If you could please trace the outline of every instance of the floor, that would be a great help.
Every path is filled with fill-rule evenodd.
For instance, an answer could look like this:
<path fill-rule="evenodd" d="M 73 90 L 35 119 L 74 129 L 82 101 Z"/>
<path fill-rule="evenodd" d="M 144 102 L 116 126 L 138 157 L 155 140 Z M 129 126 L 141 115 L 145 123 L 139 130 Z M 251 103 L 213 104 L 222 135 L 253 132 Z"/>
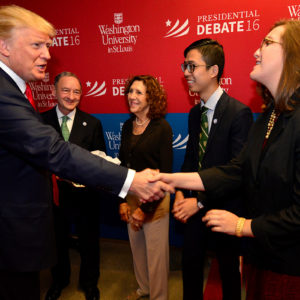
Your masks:
<path fill-rule="evenodd" d="M 100 239 L 100 251 L 101 255 L 100 272 L 100 279 L 98 285 L 100 289 L 102 300 L 118 300 L 125 299 L 127 295 L 134 291 L 137 287 L 133 271 L 132 258 L 129 243 L 128 241 L 124 241 L 108 239 Z M 169 288 L 169 299 L 176 300 L 182 299 L 181 263 L 181 248 L 171 247 L 170 252 L 170 265 Z M 70 252 L 72 264 L 72 272 L 70 285 L 64 289 L 59 300 L 85 300 L 83 292 L 78 289 L 78 279 L 80 260 L 79 253 L 75 250 L 71 248 Z M 43 300 L 47 290 L 51 283 L 51 275 L 49 270 L 41 271 L 41 299 Z"/>
<path fill-rule="evenodd" d="M 128 241 L 100 238 L 100 245 L 101 260 L 100 267 L 100 279 L 98 285 L 101 295 L 101 300 L 125 300 L 127 295 L 131 294 L 137 287 L 133 271 L 132 259 L 130 247 Z M 175 247 L 170 247 L 170 264 L 169 287 L 169 300 L 182 300 L 181 259 L 181 248 Z M 206 278 L 204 284 L 204 300 L 222 300 L 222 294 L 220 281 L 216 259 L 211 256 L 207 260 L 205 264 L 204 277 Z M 78 279 L 80 260 L 77 250 L 71 249 L 70 252 L 72 265 L 71 282 L 69 286 L 64 289 L 59 300 L 86 300 L 82 291 L 78 289 Z M 45 295 L 51 283 L 51 275 L 49 270 L 41 271 L 41 300 L 44 300 Z M 245 299 L 245 292 L 243 288 L 242 299 Z"/>

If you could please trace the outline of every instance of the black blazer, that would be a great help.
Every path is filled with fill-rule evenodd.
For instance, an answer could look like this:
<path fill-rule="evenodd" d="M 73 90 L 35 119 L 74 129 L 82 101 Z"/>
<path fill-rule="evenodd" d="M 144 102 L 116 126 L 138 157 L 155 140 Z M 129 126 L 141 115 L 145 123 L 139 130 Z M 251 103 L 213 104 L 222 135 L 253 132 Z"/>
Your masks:
<path fill-rule="evenodd" d="M 0 269 L 20 271 L 35 271 L 50 267 L 55 262 L 55 258 L 52 209 L 52 186 L 49 171 L 61 177 L 90 186 L 102 188 L 115 194 L 119 194 L 127 175 L 127 169 L 112 164 L 89 153 L 85 150 L 73 144 L 64 142 L 59 135 L 51 126 L 45 125 L 39 113 L 35 111 L 15 83 L 4 71 L 0 69 L 0 164 L 1 168 L 0 179 Z"/>
<path fill-rule="evenodd" d="M 253 118 L 251 110 L 245 105 L 223 92 L 216 106 L 204 156 L 202 162 L 202 168 L 205 169 L 214 166 L 225 164 L 238 155 L 242 148 L 247 138 L 249 130 L 253 122 Z M 201 123 L 201 112 L 200 103 L 191 109 L 188 122 L 189 134 L 189 139 L 187 145 L 184 161 L 182 168 L 182 172 L 191 172 L 198 171 L 199 157 L 199 139 Z M 237 212 L 241 206 L 238 199 L 233 195 L 227 198 L 221 197 L 213 201 L 207 197 L 202 193 L 198 196 L 206 209 L 213 208 L 225 208 Z M 196 194 L 189 195 L 186 191 L 184 196 L 196 196 Z"/>
<path fill-rule="evenodd" d="M 300 249 L 300 108 L 299 104 L 300 96 L 293 95 L 298 103 L 293 111 L 281 114 L 274 126 L 267 144 L 262 151 L 262 148 L 272 107 L 260 116 L 253 126 L 249 134 L 249 139 L 244 149 L 236 160 L 233 160 L 228 166 L 204 170 L 200 172 L 206 191 L 214 197 L 228 193 L 237 188 L 242 187 L 244 199 L 247 205 L 247 217 L 253 219 L 252 228 L 255 238 L 251 240 L 250 259 L 262 268 L 285 274 L 300 276 L 300 261 L 299 257 Z"/>
<path fill-rule="evenodd" d="M 168 173 L 172 172 L 172 159 L 173 155 L 172 148 L 172 130 L 168 122 L 164 119 L 157 119 L 151 120 L 144 132 L 139 139 L 134 148 L 131 148 L 131 140 L 134 117 L 132 117 L 124 123 L 122 130 L 120 151 L 119 152 L 119 157 L 122 165 L 140 171 L 144 170 L 145 168 L 158 169 L 162 172 L 166 172 Z"/>
<path fill-rule="evenodd" d="M 132 168 L 138 171 L 144 170 L 145 168 L 158 169 L 162 172 L 166 172 L 168 173 L 172 172 L 172 162 L 173 158 L 172 145 L 172 130 L 168 122 L 164 118 L 151 120 L 147 127 L 133 148 L 131 146 L 131 140 L 134 117 L 132 117 L 124 123 L 122 130 L 120 151 L 119 152 L 119 157 L 122 165 Z M 141 209 L 146 213 L 153 212 L 159 203 L 157 200 L 153 203 L 146 203 L 141 205 Z"/>

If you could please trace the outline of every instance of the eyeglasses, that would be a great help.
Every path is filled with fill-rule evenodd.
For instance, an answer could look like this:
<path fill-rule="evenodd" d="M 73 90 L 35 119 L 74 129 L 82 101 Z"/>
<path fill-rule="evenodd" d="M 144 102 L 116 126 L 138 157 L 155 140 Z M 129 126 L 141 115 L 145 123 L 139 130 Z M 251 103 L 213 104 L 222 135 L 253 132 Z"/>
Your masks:
<path fill-rule="evenodd" d="M 187 69 L 189 73 L 193 73 L 196 67 L 201 67 L 199 66 L 208 67 L 212 67 L 209 65 L 196 65 L 192 63 L 187 63 L 185 62 L 181 64 L 181 69 L 184 73 L 186 69 Z"/>
<path fill-rule="evenodd" d="M 262 40 L 260 48 L 261 49 L 264 47 L 266 47 L 274 43 L 282 45 L 282 43 L 277 41 L 274 41 L 274 40 L 267 37 L 266 37 Z"/>

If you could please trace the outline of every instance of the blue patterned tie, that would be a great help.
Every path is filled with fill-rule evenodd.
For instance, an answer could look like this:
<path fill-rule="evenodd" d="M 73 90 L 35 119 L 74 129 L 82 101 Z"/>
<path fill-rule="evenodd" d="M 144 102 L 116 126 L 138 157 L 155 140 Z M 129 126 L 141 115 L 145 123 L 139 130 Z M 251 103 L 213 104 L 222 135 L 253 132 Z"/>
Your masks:
<path fill-rule="evenodd" d="M 65 141 L 68 141 L 69 139 L 70 134 L 67 124 L 67 122 L 69 118 L 68 116 L 63 116 L 62 119 L 61 129 L 62 135 Z"/>
<path fill-rule="evenodd" d="M 208 137 L 208 121 L 207 114 L 208 108 L 204 106 L 203 106 L 201 110 L 201 127 L 199 139 L 199 171 L 202 167 L 202 161 L 205 151 L 207 143 Z"/>

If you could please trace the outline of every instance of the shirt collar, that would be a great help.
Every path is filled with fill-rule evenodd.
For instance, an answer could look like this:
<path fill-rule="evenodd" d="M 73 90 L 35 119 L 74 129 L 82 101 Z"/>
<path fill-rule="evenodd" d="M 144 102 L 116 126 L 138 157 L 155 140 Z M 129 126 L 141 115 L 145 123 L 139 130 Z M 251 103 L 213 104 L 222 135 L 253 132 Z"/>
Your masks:
<path fill-rule="evenodd" d="M 12 70 L 5 64 L 0 60 L 0 68 L 2 68 L 4 72 L 5 72 L 11 77 L 23 94 L 25 93 L 26 87 L 26 82 Z"/>
<path fill-rule="evenodd" d="M 215 110 L 215 108 L 218 102 L 224 91 L 223 90 L 219 85 L 218 87 L 215 91 L 209 98 L 205 104 L 201 99 L 201 109 L 204 105 L 210 110 Z"/>
<path fill-rule="evenodd" d="M 74 121 L 76 110 L 76 108 L 67 115 L 69 118 L 70 119 L 73 121 Z M 56 106 L 56 110 L 58 118 L 59 119 L 61 119 L 64 115 L 59 109 L 57 104 Z"/>

